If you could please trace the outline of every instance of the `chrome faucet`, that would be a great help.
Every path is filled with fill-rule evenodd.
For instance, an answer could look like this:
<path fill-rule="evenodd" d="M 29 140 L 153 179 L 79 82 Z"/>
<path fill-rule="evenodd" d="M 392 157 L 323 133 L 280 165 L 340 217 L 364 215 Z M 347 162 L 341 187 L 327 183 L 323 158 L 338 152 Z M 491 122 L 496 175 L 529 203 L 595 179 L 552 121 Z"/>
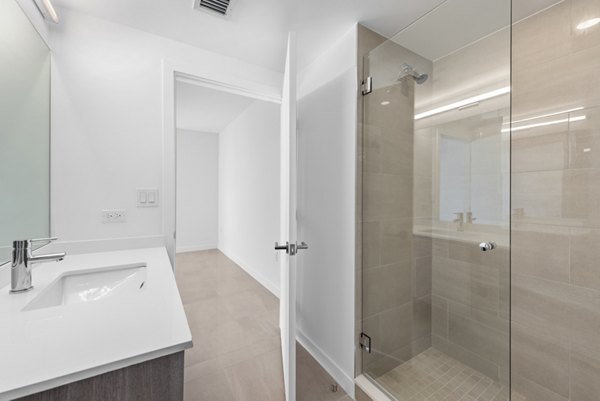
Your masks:
<path fill-rule="evenodd" d="M 13 241 L 11 276 L 11 286 L 10 293 L 21 293 L 33 289 L 31 269 L 33 264 L 49 261 L 61 261 L 66 255 L 66 253 L 60 253 L 40 255 L 32 255 L 32 244 L 39 242 L 51 242 L 58 238 L 47 238 L 45 239 L 37 239 Z"/>
<path fill-rule="evenodd" d="M 474 217 L 472 212 L 467 212 L 466 215 L 466 223 L 468 224 L 472 224 L 478 219 Z"/>
<path fill-rule="evenodd" d="M 458 223 L 458 231 L 463 231 L 464 229 L 464 213 L 462 212 L 457 212 L 453 213 L 457 216 L 453 221 L 454 223 Z"/>

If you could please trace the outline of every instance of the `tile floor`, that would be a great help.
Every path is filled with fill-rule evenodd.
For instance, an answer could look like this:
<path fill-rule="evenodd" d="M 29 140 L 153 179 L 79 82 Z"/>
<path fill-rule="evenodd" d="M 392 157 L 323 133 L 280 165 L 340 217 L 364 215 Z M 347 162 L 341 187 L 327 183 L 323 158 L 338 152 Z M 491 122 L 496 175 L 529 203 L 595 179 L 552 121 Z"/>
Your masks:
<path fill-rule="evenodd" d="M 278 323 L 278 299 L 257 282 L 242 269 L 218 250 L 177 254 L 175 275 L 193 337 L 194 347 L 185 353 L 185 401 L 284 401 L 284 391 Z M 303 348 L 298 345 L 297 372 L 298 401 L 352 401 L 341 389 L 335 393 L 330 390 L 333 380 Z"/>
<path fill-rule="evenodd" d="M 401 401 L 506 401 L 508 397 L 508 388 L 499 384 L 481 373 L 452 358 L 438 350 L 431 348 L 381 376 L 378 380 L 382 384 Z M 513 400 L 518 399 L 513 394 Z"/>

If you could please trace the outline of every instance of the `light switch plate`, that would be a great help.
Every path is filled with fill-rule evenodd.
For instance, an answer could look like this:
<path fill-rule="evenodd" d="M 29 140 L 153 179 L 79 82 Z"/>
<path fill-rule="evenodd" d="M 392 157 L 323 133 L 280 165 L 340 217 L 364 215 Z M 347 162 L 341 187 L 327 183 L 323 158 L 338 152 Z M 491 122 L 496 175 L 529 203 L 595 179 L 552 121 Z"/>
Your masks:
<path fill-rule="evenodd" d="M 102 211 L 102 223 L 122 223 L 126 222 L 126 209 L 106 209 Z"/>
<path fill-rule="evenodd" d="M 136 207 L 159 207 L 159 198 L 158 189 L 154 188 L 148 189 L 142 189 L 138 188 L 136 191 Z"/>

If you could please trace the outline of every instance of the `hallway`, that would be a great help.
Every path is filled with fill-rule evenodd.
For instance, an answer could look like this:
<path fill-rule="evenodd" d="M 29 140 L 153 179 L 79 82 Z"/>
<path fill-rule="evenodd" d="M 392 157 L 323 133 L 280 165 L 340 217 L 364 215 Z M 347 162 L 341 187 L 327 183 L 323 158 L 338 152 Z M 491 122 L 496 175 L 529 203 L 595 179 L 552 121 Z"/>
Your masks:
<path fill-rule="evenodd" d="M 185 353 L 185 401 L 284 401 L 284 395 L 278 318 L 279 310 L 278 299 L 257 282 L 242 269 L 218 250 L 177 254 L 176 278 L 194 341 L 194 347 Z M 297 375 L 298 401 L 350 401 L 341 388 L 336 392 L 331 391 L 333 380 L 302 347 L 298 346 L 298 360 Z"/>

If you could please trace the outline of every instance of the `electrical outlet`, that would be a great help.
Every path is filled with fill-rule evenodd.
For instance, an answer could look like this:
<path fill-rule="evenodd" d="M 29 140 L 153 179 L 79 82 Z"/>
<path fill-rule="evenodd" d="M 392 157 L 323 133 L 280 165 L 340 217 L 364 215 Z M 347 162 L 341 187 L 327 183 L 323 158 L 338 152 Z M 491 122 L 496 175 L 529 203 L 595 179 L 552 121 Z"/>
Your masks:
<path fill-rule="evenodd" d="M 124 209 L 105 209 L 107 210 L 102 210 L 102 223 L 124 223 L 126 220 L 126 210 Z"/>

